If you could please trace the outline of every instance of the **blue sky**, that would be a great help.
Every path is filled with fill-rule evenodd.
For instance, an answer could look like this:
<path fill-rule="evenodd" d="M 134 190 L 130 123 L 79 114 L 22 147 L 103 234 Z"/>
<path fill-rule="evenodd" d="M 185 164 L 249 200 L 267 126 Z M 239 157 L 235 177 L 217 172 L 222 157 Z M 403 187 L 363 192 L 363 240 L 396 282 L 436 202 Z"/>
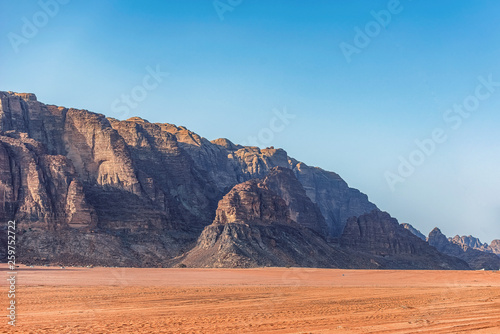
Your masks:
<path fill-rule="evenodd" d="M 137 115 L 152 121 L 183 125 L 209 139 L 226 137 L 237 143 L 249 143 L 249 137 L 261 137 L 257 143 L 261 146 L 283 147 L 295 158 L 339 173 L 350 185 L 367 193 L 372 201 L 402 222 L 409 222 L 426 234 L 436 225 L 448 236 L 472 234 L 487 242 L 500 237 L 500 205 L 498 168 L 500 160 L 500 86 L 483 100 L 455 131 L 442 118 L 448 109 L 474 94 L 480 76 L 500 82 L 500 4 L 496 1 L 419 1 L 401 0 L 385 27 L 376 22 L 371 12 L 389 11 L 391 1 L 254 1 L 220 0 L 218 7 L 230 9 L 219 14 L 212 1 L 60 1 L 68 3 L 47 7 L 36 1 L 3 1 L 0 16 L 0 90 L 36 93 L 41 102 L 87 109 L 121 119 Z M 386 178 L 386 172 L 397 173 L 401 157 L 407 159 L 417 148 L 415 141 L 429 138 L 436 127 L 444 130 L 447 137 L 410 175 L 391 189 Z M 132 107 L 116 109 L 123 95 L 139 89 L 148 73 L 147 68 L 169 73 Z M 356 27 L 366 33 L 366 25 L 374 29 L 368 45 L 361 48 L 347 60 L 340 47 L 342 42 L 355 46 Z M 279 131 L 269 132 L 276 110 L 296 116 Z M 23 26 L 37 23 L 35 34 Z M 52 5 L 55 0 L 41 0 Z"/>

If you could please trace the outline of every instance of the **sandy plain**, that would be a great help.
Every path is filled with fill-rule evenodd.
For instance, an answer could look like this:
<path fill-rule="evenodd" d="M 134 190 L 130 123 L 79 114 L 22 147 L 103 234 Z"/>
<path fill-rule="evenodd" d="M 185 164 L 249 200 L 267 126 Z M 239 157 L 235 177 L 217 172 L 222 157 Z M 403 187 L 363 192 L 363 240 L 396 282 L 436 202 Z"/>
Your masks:
<path fill-rule="evenodd" d="M 320 333 L 500 333 L 500 273 L 484 271 L 436 271 L 350 270 L 289 268 L 227 269 L 169 269 L 28 267 L 20 265 L 17 272 L 16 293 L 17 327 L 7 325 L 7 267 L 0 267 L 2 292 L 1 303 L 5 315 L 0 327 L 0 333 Z"/>

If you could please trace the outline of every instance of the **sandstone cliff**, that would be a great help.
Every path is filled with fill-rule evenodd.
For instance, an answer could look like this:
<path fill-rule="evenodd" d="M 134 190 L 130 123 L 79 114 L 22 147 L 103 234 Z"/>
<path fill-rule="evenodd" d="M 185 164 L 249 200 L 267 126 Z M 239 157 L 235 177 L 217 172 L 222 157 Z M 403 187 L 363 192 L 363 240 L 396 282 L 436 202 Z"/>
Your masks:
<path fill-rule="evenodd" d="M 290 169 L 279 167 L 275 167 L 270 172 L 262 181 L 263 186 L 274 192 L 284 200 L 291 219 L 301 226 L 306 227 L 316 232 L 325 238 L 329 235 L 328 226 L 318 206 L 308 197 L 304 188 Z"/>
<path fill-rule="evenodd" d="M 316 214 L 311 201 L 306 204 L 298 204 L 304 195 L 303 189 L 291 191 L 297 181 L 293 173 L 278 168 L 262 180 L 252 180 L 236 185 L 219 203 L 213 224 L 205 228 L 198 240 L 196 247 L 183 256 L 177 258 L 175 262 L 192 267 L 246 267 L 269 266 L 295 266 L 349 268 L 362 267 L 366 268 L 377 267 L 370 263 L 369 258 L 358 255 L 354 252 L 349 252 L 329 244 L 315 230 L 321 233 L 325 220 Z M 288 201 L 295 204 L 288 207 L 285 200 L 269 188 L 269 184 L 273 188 L 280 189 Z M 320 220 L 316 222 L 305 219 L 306 217 Z"/>
<path fill-rule="evenodd" d="M 299 181 L 282 190 L 278 180 L 275 186 L 290 207 L 289 214 L 297 214 L 296 206 L 304 205 L 301 216 L 293 218 L 305 224 L 314 216 L 316 231 L 334 235 L 343 229 L 346 217 L 360 214 L 375 207 L 361 192 L 350 188 L 338 175 L 307 166 L 292 159 L 281 149 L 237 146 L 226 139 L 210 141 L 184 128 L 169 124 L 153 124 L 137 117 L 121 121 L 88 111 L 42 104 L 34 94 L 0 92 L 0 216 L 1 220 L 14 219 L 18 222 L 20 242 L 24 243 L 21 260 L 39 262 L 64 262 L 71 253 L 80 253 L 77 263 L 94 262 L 101 257 L 101 263 L 142 265 L 146 262 L 164 265 L 172 258 L 193 247 L 202 230 L 214 220 L 218 202 L 235 184 L 267 176 L 275 166 L 295 172 Z M 302 190 L 300 201 L 290 202 L 285 192 Z M 104 256 L 97 251 L 112 247 L 120 260 Z M 51 242 L 64 237 L 67 242 Z M 76 240 L 82 240 L 80 247 L 75 247 Z"/>
<path fill-rule="evenodd" d="M 445 256 L 403 227 L 393 218 L 387 213 L 375 210 L 370 213 L 357 217 L 353 217 L 349 219 L 341 239 L 341 245 L 350 249 L 356 250 L 360 252 L 370 254 L 374 256 L 374 261 L 384 268 L 417 269 L 469 269 L 468 265 L 464 262 L 449 256 Z"/>

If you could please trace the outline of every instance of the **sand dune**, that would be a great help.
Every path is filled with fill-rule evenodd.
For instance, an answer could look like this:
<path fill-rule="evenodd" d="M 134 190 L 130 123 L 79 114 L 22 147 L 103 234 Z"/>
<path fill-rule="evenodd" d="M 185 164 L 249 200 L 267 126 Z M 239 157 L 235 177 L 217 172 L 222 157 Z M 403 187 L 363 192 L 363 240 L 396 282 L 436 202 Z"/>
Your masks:
<path fill-rule="evenodd" d="M 18 325 L 14 330 L 3 321 L 0 332 L 25 333 L 429 333 L 500 333 L 500 273 L 483 271 L 385 271 L 277 268 L 253 269 L 142 269 L 120 268 L 31 268 L 20 266 L 18 273 L 17 301 L 18 305 Z M 2 305 L 6 305 L 7 296 L 4 292 Z"/>

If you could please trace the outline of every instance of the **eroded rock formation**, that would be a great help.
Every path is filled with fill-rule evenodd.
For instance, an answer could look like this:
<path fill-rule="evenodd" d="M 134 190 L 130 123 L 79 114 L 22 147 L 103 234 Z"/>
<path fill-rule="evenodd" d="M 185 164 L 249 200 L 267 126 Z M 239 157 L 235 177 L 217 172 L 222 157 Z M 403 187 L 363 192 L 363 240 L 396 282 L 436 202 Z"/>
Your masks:
<path fill-rule="evenodd" d="M 463 261 L 442 254 L 399 224 L 396 219 L 392 218 L 388 213 L 376 210 L 370 213 L 357 217 L 353 217 L 349 219 L 341 239 L 341 245 L 357 251 L 375 256 L 373 259 L 383 267 L 406 269 L 469 269 L 468 265 Z"/>
<path fill-rule="evenodd" d="M 478 250 L 471 247 L 464 247 L 460 244 L 451 241 L 441 232 L 439 228 L 435 228 L 430 233 L 428 239 L 428 243 L 442 253 L 462 259 L 473 269 L 477 270 L 481 269 L 496 270 L 500 270 L 500 257 L 494 254 Z"/>
<path fill-rule="evenodd" d="M 241 146 L 226 139 L 208 140 L 181 126 L 153 123 L 137 117 L 121 121 L 88 111 L 43 104 L 33 94 L 0 92 L 0 217 L 1 221 L 16 220 L 18 229 L 18 260 L 25 263 L 93 264 L 115 266 L 171 266 L 183 263 L 194 266 L 237 266 L 284 265 L 361 268 L 406 267 L 413 255 L 415 268 L 425 267 L 420 252 L 432 257 L 431 267 L 449 268 L 448 257 L 438 261 L 427 249 L 394 226 L 394 222 L 382 216 L 363 218 L 364 214 L 379 210 L 363 193 L 348 186 L 339 175 L 296 161 L 282 149 Z M 384 259 L 385 255 L 406 257 L 402 259 Z"/>
<path fill-rule="evenodd" d="M 205 228 L 198 240 L 196 247 L 176 260 L 184 265 L 192 267 L 238 267 L 283 266 L 334 267 L 340 268 L 375 267 L 367 258 L 352 252 L 347 252 L 327 243 L 323 237 L 312 229 L 324 225 L 324 219 L 314 214 L 315 210 L 308 206 L 313 203 L 308 200 L 306 205 L 298 202 L 303 199 L 303 190 L 296 193 L 290 191 L 297 180 L 292 173 L 284 169 L 276 168 L 263 180 L 252 180 L 236 185 L 219 203 L 213 224 Z M 284 199 L 275 192 L 269 189 L 269 184 L 273 188 L 282 190 L 289 202 L 295 204 L 289 207 Z M 307 217 L 320 220 L 316 223 L 304 219 Z"/>

